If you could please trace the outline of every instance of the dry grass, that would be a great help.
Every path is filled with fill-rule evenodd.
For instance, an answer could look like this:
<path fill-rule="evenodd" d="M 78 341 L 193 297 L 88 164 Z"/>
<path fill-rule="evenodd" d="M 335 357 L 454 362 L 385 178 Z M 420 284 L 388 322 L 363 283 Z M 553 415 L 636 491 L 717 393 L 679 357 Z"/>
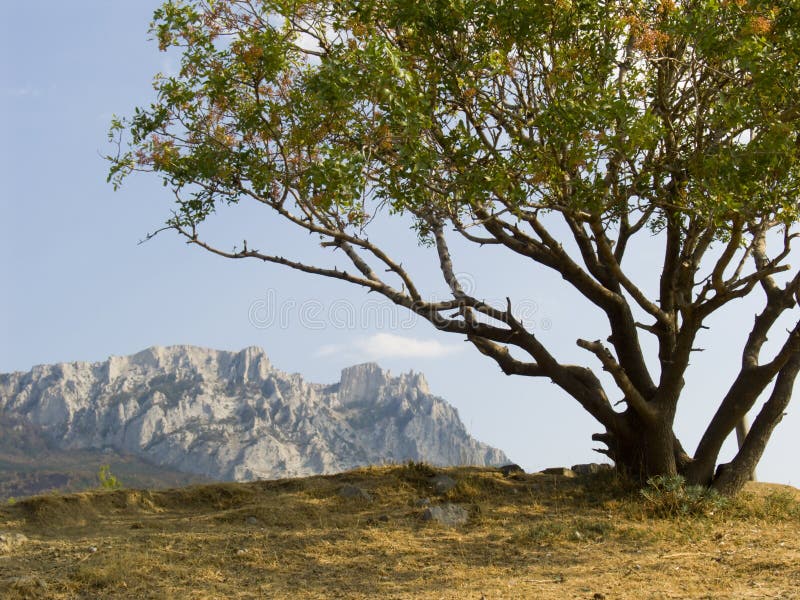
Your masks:
<path fill-rule="evenodd" d="M 607 477 L 578 479 L 533 475 L 505 478 L 493 469 L 452 469 L 444 471 L 459 483 L 443 496 L 436 496 L 428 482 L 432 470 L 422 464 L 364 469 L 336 476 L 244 484 L 219 484 L 156 492 L 128 490 L 34 497 L 0 509 L 0 531 L 25 533 L 29 541 L 0 557 L 0 598 L 189 598 L 433 598 L 491 600 L 502 598 L 654 598 L 800 598 L 800 490 L 754 483 L 742 498 L 712 515 L 656 519 L 646 501 Z M 425 497 L 437 502 L 457 502 L 470 507 L 471 521 L 457 529 L 421 521 L 416 500 Z M 341 498 L 337 491 L 347 482 L 370 492 L 374 501 Z"/>

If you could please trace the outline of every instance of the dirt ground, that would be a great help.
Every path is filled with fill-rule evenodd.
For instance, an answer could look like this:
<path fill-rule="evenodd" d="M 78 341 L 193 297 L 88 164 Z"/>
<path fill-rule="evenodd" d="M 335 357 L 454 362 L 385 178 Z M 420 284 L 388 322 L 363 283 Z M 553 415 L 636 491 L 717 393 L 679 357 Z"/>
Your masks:
<path fill-rule="evenodd" d="M 431 483 L 434 470 L 422 464 L 362 469 L 336 476 L 240 484 L 219 484 L 160 491 L 124 490 L 35 497 L 0 507 L 0 598 L 151 598 L 155 599 L 344 598 L 540 599 L 800 598 L 800 490 L 785 486 L 752 483 L 741 497 L 726 505 L 707 504 L 690 514 L 664 514 L 663 507 L 607 476 L 575 478 L 540 474 L 505 477 L 495 469 L 436 469 L 454 479 L 454 488 L 438 494 Z M 466 524 L 450 526 L 423 519 L 426 498 L 434 506 L 453 502 L 468 510 Z M 371 497 L 343 497 L 340 492 L 346 484 L 357 486 Z"/>

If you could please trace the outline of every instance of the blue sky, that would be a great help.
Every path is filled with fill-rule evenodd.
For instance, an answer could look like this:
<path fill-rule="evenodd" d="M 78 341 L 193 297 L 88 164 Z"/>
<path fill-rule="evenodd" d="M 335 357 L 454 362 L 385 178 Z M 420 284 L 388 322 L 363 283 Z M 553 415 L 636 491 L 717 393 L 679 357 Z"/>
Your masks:
<path fill-rule="evenodd" d="M 156 0 L 77 0 L 73 2 L 32 0 L 5 4 L 0 30 L 3 57 L 0 61 L 0 266 L 4 283 L 0 301 L 0 371 L 27 370 L 35 364 L 79 360 L 103 360 L 112 354 L 129 354 L 153 345 L 190 344 L 232 350 L 255 344 L 264 348 L 276 367 L 319 382 L 337 381 L 341 367 L 372 359 L 396 373 L 411 369 L 425 372 L 433 392 L 452 402 L 475 437 L 498 447 L 528 470 L 599 460 L 589 436 L 600 429 L 577 404 L 548 382 L 509 377 L 455 336 L 441 334 L 374 296 L 343 284 L 256 263 L 226 261 L 185 245 L 173 235 L 163 235 L 141 245 L 137 242 L 163 222 L 170 208 L 170 195 L 153 177 L 135 176 L 116 194 L 105 182 L 108 124 L 113 114 L 125 115 L 152 99 L 151 76 L 175 67 L 148 39 L 147 28 Z M 482 295 L 497 302 L 509 295 L 543 339 L 562 359 L 595 366 L 592 357 L 575 346 L 576 338 L 606 338 L 602 320 L 563 286 L 560 278 L 493 251 L 457 246 L 455 269 Z M 676 428 L 687 449 L 692 450 L 736 367 L 739 349 L 758 306 L 742 301 L 714 321 L 701 340 L 706 352 L 698 354 L 689 377 Z M 279 244 L 289 255 L 320 256 L 308 238 L 291 234 L 255 208 L 245 205 L 221 212 L 210 233 L 231 245 L 245 239 Z M 796 398 L 773 437 L 759 470 L 760 479 L 800 485 L 800 412 Z M 415 246 L 413 234 L 397 223 L 379 223 L 381 239 L 424 280 L 437 287 L 430 251 Z M 631 262 L 638 276 L 655 277 L 654 245 L 644 240 Z"/>

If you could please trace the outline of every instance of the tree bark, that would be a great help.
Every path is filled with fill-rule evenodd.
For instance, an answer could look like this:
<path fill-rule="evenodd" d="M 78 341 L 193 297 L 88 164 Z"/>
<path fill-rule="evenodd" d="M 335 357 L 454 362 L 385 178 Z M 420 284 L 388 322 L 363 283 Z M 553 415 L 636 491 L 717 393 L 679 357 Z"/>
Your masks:
<path fill-rule="evenodd" d="M 747 436 L 750 428 L 749 423 L 747 416 L 745 416 L 737 423 L 736 428 L 737 446 L 740 451 Z M 755 468 L 750 475 L 750 481 L 756 481 Z"/>
<path fill-rule="evenodd" d="M 623 416 L 624 426 L 614 431 L 594 435 L 592 439 L 606 443 L 608 450 L 604 451 L 615 463 L 617 469 L 632 479 L 644 482 L 649 478 L 656 475 L 677 475 L 689 459 L 673 433 L 671 418 L 667 415 L 659 414 L 655 422 L 646 423 L 629 409 Z"/>
<path fill-rule="evenodd" d="M 772 432 L 784 415 L 784 411 L 791 399 L 794 382 L 800 369 L 800 352 L 797 352 L 779 372 L 773 391 L 756 418 L 742 446 L 733 461 L 718 468 L 713 483 L 713 488 L 725 495 L 734 495 L 739 492 L 749 479 L 761 457 Z"/>
<path fill-rule="evenodd" d="M 768 385 L 769 379 L 757 370 L 743 368 L 723 399 L 716 413 L 709 424 L 694 454 L 694 461 L 687 470 L 686 476 L 689 483 L 699 485 L 709 485 L 714 478 L 714 469 L 720 451 L 724 442 L 738 425 L 742 418 L 754 405 L 758 397 Z"/>

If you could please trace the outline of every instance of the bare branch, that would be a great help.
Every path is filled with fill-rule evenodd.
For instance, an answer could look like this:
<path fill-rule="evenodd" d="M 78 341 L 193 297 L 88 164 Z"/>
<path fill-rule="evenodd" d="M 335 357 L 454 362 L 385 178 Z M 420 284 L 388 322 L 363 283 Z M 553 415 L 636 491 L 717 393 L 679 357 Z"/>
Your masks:
<path fill-rule="evenodd" d="M 711 276 L 711 283 L 714 289 L 719 293 L 723 293 L 725 285 L 723 279 L 724 273 L 740 246 L 742 238 L 743 226 L 742 219 L 736 218 L 733 224 L 731 235 L 729 240 L 722 255 L 714 266 Z"/>
<path fill-rule="evenodd" d="M 433 227 L 436 245 L 440 263 L 440 269 L 445 280 L 455 298 L 463 298 L 465 295 L 463 288 L 455 275 L 448 245 L 446 241 L 441 223 L 437 223 Z"/>
<path fill-rule="evenodd" d="M 505 374 L 539 377 L 549 377 L 555 383 L 573 397 L 591 414 L 601 423 L 611 430 L 619 427 L 620 415 L 613 410 L 599 380 L 589 369 L 575 365 L 552 364 L 546 368 L 537 362 L 531 363 L 520 361 L 512 357 L 508 348 L 477 336 L 472 335 L 467 338 L 479 351 L 496 361 Z"/>
<path fill-rule="evenodd" d="M 617 362 L 609 350 L 599 341 L 590 341 L 579 339 L 577 345 L 595 354 L 602 364 L 604 370 L 610 373 L 618 386 L 625 396 L 626 401 L 640 416 L 644 420 L 650 423 L 654 423 L 657 416 L 655 408 L 646 401 L 630 380 L 624 370 Z"/>
<path fill-rule="evenodd" d="M 659 322 L 666 325 L 670 324 L 671 320 L 668 314 L 647 298 L 640 288 L 639 288 L 625 275 L 615 257 L 598 220 L 594 220 L 590 224 L 595 235 L 598 251 L 603 260 L 604 264 L 612 274 L 612 275 L 634 299 L 641 308 L 653 316 Z"/>

